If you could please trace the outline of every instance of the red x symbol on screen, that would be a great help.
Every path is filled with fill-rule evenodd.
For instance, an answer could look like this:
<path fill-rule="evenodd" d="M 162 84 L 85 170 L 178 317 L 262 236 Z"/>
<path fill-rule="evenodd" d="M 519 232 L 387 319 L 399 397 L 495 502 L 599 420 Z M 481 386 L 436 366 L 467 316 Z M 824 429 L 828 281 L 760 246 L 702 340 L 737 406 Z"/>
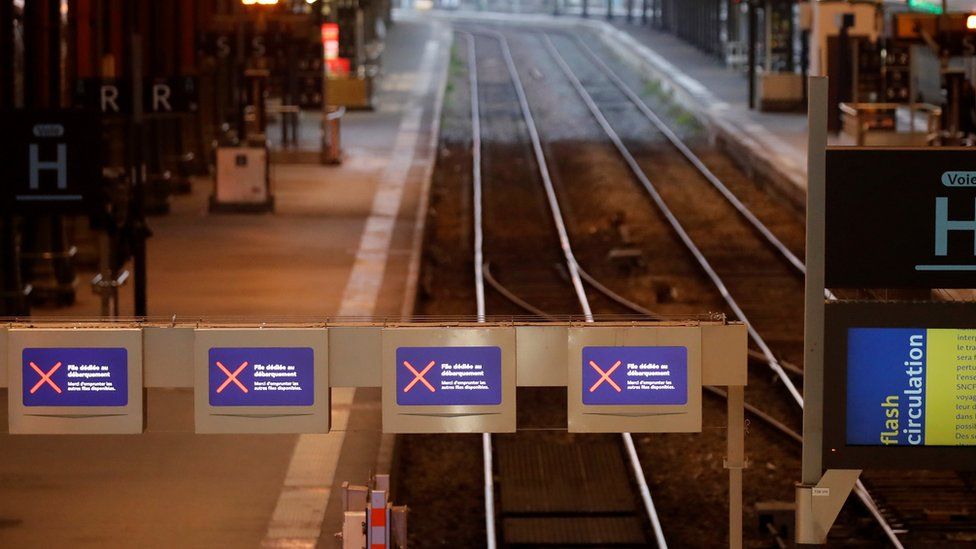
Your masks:
<path fill-rule="evenodd" d="M 404 361 L 403 364 L 414 376 L 414 378 L 403 390 L 404 393 L 408 392 L 419 382 L 423 383 L 428 388 L 430 392 L 435 392 L 435 388 L 423 377 L 432 369 L 435 364 L 435 361 L 430 361 L 422 371 L 418 372 L 408 361 Z"/>
<path fill-rule="evenodd" d="M 62 363 L 58 362 L 46 373 L 33 362 L 29 362 L 30 367 L 41 377 L 32 388 L 30 394 L 36 393 L 39 389 L 42 386 L 46 383 L 50 385 L 58 394 L 62 393 L 61 388 L 52 381 L 51 376 L 61 367 Z"/>
<path fill-rule="evenodd" d="M 589 390 L 592 393 L 601 385 L 606 381 L 617 393 L 621 392 L 621 388 L 610 377 L 613 372 L 621 365 L 621 361 L 616 361 L 607 371 L 603 371 L 598 364 L 591 360 L 589 364 L 601 377 L 593 384 Z"/>
<path fill-rule="evenodd" d="M 216 361 L 216 364 L 221 371 L 228 377 L 218 388 L 216 392 L 219 394 L 232 382 L 236 384 L 243 393 L 248 393 L 248 389 L 236 378 L 245 368 L 249 364 L 245 360 L 232 374 L 220 361 Z"/>

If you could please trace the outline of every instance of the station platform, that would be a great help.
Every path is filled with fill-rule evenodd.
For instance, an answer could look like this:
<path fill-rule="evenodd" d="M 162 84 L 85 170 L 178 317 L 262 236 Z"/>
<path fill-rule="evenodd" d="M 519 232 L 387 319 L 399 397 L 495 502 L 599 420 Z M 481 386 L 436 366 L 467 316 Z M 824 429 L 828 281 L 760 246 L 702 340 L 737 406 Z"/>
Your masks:
<path fill-rule="evenodd" d="M 388 29 L 373 111 L 349 112 L 342 120 L 343 163 L 339 166 L 277 164 L 272 167 L 275 212 L 266 214 L 209 214 L 206 208 L 213 184 L 207 179 L 195 180 L 192 194 L 174 197 L 171 215 L 150 218 L 148 308 L 150 316 L 269 318 L 348 315 L 398 315 L 411 308 L 419 261 L 420 228 L 436 146 L 434 141 L 450 47 L 451 32 L 442 22 L 404 17 Z M 333 432 L 327 435 L 193 435 L 193 390 L 149 390 L 147 432 L 139 436 L 0 436 L 0 547 L 339 547 L 333 534 L 341 529 L 342 513 L 339 488 L 342 481 L 364 483 L 372 472 L 388 471 L 393 440 L 380 435 L 380 390 L 333 388 Z M 35 309 L 36 316 L 98 317 L 99 303 L 86 284 L 94 273 L 80 272 L 77 302 L 71 308 Z M 132 312 L 131 286 L 123 288 L 122 315 Z M 7 394 L 3 390 L 0 424 L 7 425 Z"/>
<path fill-rule="evenodd" d="M 596 35 L 612 50 L 650 80 L 657 81 L 675 104 L 692 115 L 749 170 L 773 184 L 794 205 L 802 209 L 806 200 L 807 126 L 806 112 L 762 112 L 748 108 L 748 82 L 744 70 L 726 67 L 721 60 L 698 49 L 674 35 L 641 24 L 637 15 L 628 23 L 622 11 L 609 20 L 595 10 L 588 19 L 570 12 L 556 16 L 536 13 L 520 13 L 481 12 L 474 10 L 459 10 L 451 12 L 438 12 L 434 17 L 454 21 L 472 20 L 486 22 L 543 26 Z M 828 136 L 829 145 L 853 144 L 852 140 L 843 135 Z"/>
<path fill-rule="evenodd" d="M 660 78 L 668 83 L 681 107 L 695 115 L 725 144 L 746 155 L 750 167 L 779 186 L 792 199 L 800 204 L 805 203 L 808 125 L 806 112 L 764 112 L 749 109 L 748 81 L 744 69 L 727 68 L 717 57 L 707 54 L 672 34 L 641 25 L 636 18 L 631 24 L 619 17 L 609 21 L 590 22 L 601 32 L 615 31 L 615 37 Z M 834 136 L 833 141 L 839 144 L 843 138 Z"/>

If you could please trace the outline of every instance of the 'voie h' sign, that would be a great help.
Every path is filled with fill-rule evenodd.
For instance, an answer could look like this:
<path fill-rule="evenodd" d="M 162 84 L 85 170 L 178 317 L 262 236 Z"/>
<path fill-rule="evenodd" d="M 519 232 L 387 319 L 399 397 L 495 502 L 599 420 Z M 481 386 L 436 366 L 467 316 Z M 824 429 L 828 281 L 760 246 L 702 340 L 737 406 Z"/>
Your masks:
<path fill-rule="evenodd" d="M 41 212 L 85 212 L 88 208 L 89 190 L 99 182 L 101 168 L 99 160 L 100 131 L 96 115 L 72 111 L 14 111 L 0 114 L 4 121 L 0 139 L 6 169 L 3 190 L 0 199 L 4 207 L 17 213 Z"/>
<path fill-rule="evenodd" d="M 976 288 L 976 156 L 971 149 L 894 149 L 838 148 L 827 150 L 826 192 L 826 286 L 831 287 L 920 288 Z"/>

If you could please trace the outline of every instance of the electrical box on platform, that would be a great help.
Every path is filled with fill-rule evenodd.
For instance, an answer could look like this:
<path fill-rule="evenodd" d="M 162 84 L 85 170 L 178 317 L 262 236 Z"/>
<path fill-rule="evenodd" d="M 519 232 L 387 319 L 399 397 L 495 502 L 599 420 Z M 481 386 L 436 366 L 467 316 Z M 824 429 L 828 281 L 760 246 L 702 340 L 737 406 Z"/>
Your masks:
<path fill-rule="evenodd" d="M 216 181 L 209 209 L 216 212 L 224 211 L 255 212 L 272 211 L 274 202 L 270 186 L 269 158 L 267 149 L 263 147 L 222 147 L 217 149 Z"/>

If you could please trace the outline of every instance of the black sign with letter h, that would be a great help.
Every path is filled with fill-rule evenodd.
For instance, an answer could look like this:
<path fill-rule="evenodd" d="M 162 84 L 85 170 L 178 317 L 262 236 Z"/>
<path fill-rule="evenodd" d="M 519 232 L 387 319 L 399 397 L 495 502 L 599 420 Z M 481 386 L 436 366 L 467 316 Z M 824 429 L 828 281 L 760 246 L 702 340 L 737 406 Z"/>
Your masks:
<path fill-rule="evenodd" d="M 6 165 L 4 172 L 2 202 L 4 210 L 18 214 L 39 213 L 86 213 L 90 211 L 91 190 L 97 187 L 101 174 L 99 156 L 101 137 L 97 115 L 72 111 L 15 111 L 2 114 L 4 121 L 0 142 Z"/>
<path fill-rule="evenodd" d="M 976 153 L 971 149 L 932 148 L 912 149 L 837 148 L 827 150 L 826 193 L 826 286 L 837 288 L 976 288 Z"/>

